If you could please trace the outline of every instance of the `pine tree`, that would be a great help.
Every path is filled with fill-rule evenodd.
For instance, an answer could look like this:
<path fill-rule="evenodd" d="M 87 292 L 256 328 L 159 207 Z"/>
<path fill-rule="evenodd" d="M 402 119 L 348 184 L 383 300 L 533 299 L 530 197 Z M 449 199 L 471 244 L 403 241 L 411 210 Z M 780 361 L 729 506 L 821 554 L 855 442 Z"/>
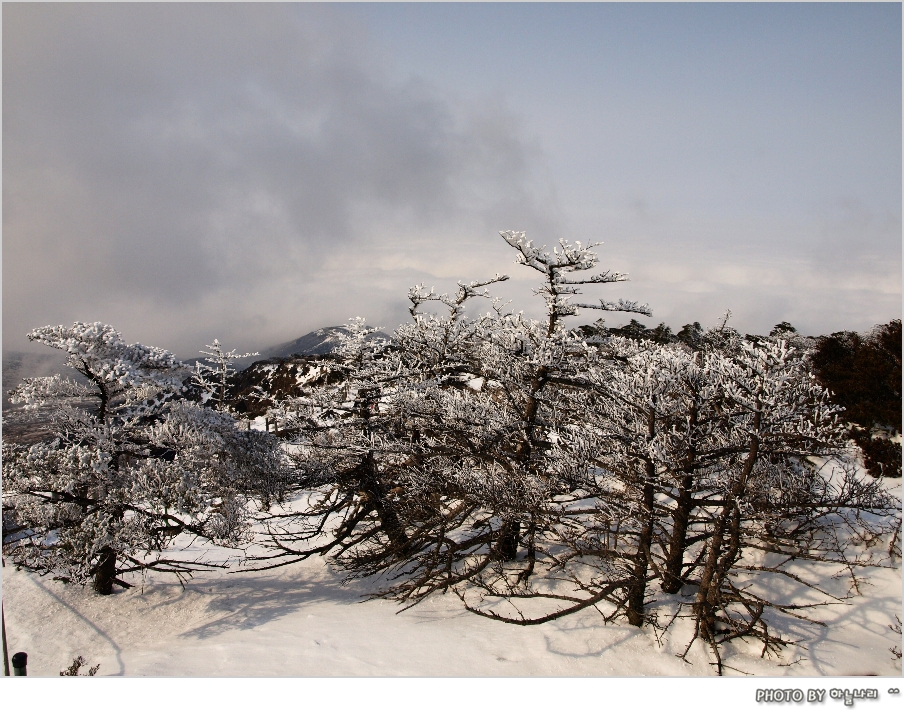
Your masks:
<path fill-rule="evenodd" d="M 217 411 L 228 411 L 228 406 L 226 402 L 230 377 L 237 371 L 231 366 L 232 361 L 256 356 L 261 354 L 257 352 L 238 355 L 235 349 L 225 353 L 218 339 L 214 339 L 213 344 L 205 346 L 210 349 L 202 352 L 207 358 L 197 362 L 192 378 L 192 384 L 200 390 L 202 404 L 212 400 Z"/>
<path fill-rule="evenodd" d="M 68 353 L 67 363 L 89 382 L 83 385 L 61 376 L 27 379 L 13 392 L 12 399 L 26 404 L 23 416 L 40 409 L 50 412 L 52 438 L 28 447 L 3 443 L 4 518 L 13 517 L 20 532 L 5 547 L 16 564 L 80 584 L 92 579 L 96 592 L 110 595 L 114 584 L 127 588 L 126 573 L 153 569 L 181 574 L 206 567 L 205 563 L 175 561 L 163 557 L 162 552 L 179 534 L 186 533 L 233 545 L 247 537 L 250 500 L 266 503 L 281 496 L 287 473 L 277 444 L 261 432 L 239 431 L 233 417 L 184 401 L 182 395 L 189 370 L 165 350 L 125 342 L 111 325 L 76 323 L 71 327 L 49 326 L 34 330 L 28 338 Z"/>

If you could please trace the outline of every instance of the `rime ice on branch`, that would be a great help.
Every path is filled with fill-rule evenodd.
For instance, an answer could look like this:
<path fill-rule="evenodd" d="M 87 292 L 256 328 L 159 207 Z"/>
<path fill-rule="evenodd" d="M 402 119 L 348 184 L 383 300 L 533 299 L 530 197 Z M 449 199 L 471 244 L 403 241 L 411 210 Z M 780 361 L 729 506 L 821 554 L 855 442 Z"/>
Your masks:
<path fill-rule="evenodd" d="M 26 411 L 40 408 L 50 413 L 52 437 L 29 447 L 3 443 L 3 489 L 4 521 L 14 521 L 15 534 L 3 547 L 16 564 L 80 583 L 93 579 L 94 588 L 101 594 L 111 594 L 113 585 L 130 586 L 122 577 L 127 573 L 152 569 L 186 575 L 209 564 L 170 560 L 161 553 L 178 534 L 187 533 L 227 544 L 237 544 L 247 537 L 249 504 L 254 499 L 265 505 L 282 495 L 287 472 L 277 443 L 260 432 L 240 431 L 232 417 L 182 400 L 183 380 L 190 371 L 165 350 L 124 342 L 115 328 L 99 323 L 75 323 L 72 327 L 50 326 L 32 331 L 30 339 L 68 353 L 67 364 L 88 379 L 86 386 L 58 376 L 28 379 L 12 393 L 12 400 L 26 403 Z"/>
<path fill-rule="evenodd" d="M 602 243 L 593 243 L 584 247 L 579 240 L 572 245 L 562 239 L 552 253 L 544 251 L 545 247 L 536 248 L 531 241 L 526 240 L 526 232 L 503 231 L 499 233 L 510 246 L 518 250 L 518 262 L 544 274 L 546 282 L 534 292 L 542 295 L 548 306 L 548 335 L 552 335 L 563 317 L 577 315 L 579 308 L 636 313 L 651 316 L 651 311 L 647 305 L 623 300 L 611 302 L 600 299 L 599 304 L 572 304 L 568 302 L 574 295 L 580 295 L 579 285 L 614 283 L 628 280 L 627 274 L 607 271 L 584 279 L 568 279 L 565 274 L 580 271 L 585 271 L 595 268 L 598 260 L 592 249 Z"/>
<path fill-rule="evenodd" d="M 214 399 L 216 408 L 220 411 L 227 411 L 226 396 L 229 377 L 236 372 L 230 363 L 234 360 L 238 360 L 259 355 L 259 352 L 249 353 L 238 355 L 235 349 L 225 353 L 217 338 L 213 340 L 213 344 L 204 346 L 210 349 L 201 353 L 209 356 L 202 362 L 198 361 L 191 381 L 202 391 L 202 404 Z"/>
<path fill-rule="evenodd" d="M 334 553 L 334 560 L 354 574 L 365 574 L 400 565 L 407 581 L 390 593 L 416 599 L 440 585 L 446 588 L 475 576 L 480 568 L 515 559 L 526 544 L 529 551 L 543 515 L 540 509 L 556 476 L 551 471 L 578 467 L 582 457 L 569 464 L 565 459 L 580 449 L 578 428 L 565 427 L 553 414 L 578 421 L 578 400 L 567 396 L 569 378 L 577 378 L 580 344 L 559 325 L 562 319 L 577 312 L 567 299 L 578 293 L 577 284 L 599 284 L 625 280 L 624 275 L 607 273 L 582 280 L 568 280 L 564 274 L 594 268 L 597 258 L 589 248 L 562 242 L 553 254 L 533 247 L 521 233 L 505 232 L 500 235 L 519 252 L 519 261 L 545 273 L 549 310 L 547 323 L 526 320 L 521 314 L 505 313 L 497 300 L 489 313 L 469 318 L 464 311 L 471 298 L 489 298 L 487 286 L 509 279 L 505 275 L 458 285 L 457 293 L 439 295 L 419 284 L 409 291 L 411 322 L 398 328 L 391 343 L 367 347 L 363 323 L 355 321 L 333 367 L 346 383 L 279 406 L 279 413 L 295 413 L 295 449 L 300 472 L 314 505 L 302 513 L 290 513 L 271 519 L 273 554 L 256 560 L 263 564 L 287 564 L 313 554 Z M 647 312 L 646 306 L 602 302 L 593 308 Z M 449 310 L 446 316 L 423 314 L 419 307 L 428 302 L 442 303 Z M 469 529 L 464 539 L 450 547 L 443 531 Z"/>
<path fill-rule="evenodd" d="M 792 571 L 796 559 L 846 572 L 855 588 L 861 566 L 892 563 L 878 543 L 900 526 L 893 500 L 874 482 L 863 482 L 845 461 L 845 432 L 825 394 L 810 375 L 810 361 L 779 336 L 746 340 L 724 323 L 687 343 L 638 342 L 617 337 L 587 339 L 562 324 L 582 307 L 648 314 L 646 306 L 628 303 L 573 304 L 581 286 L 622 281 L 625 275 L 609 272 L 579 280 L 566 275 L 595 267 L 597 257 L 586 247 L 561 243 L 552 253 L 533 247 L 521 233 L 503 232 L 503 239 L 518 251 L 519 262 L 543 274 L 547 317 L 542 323 L 508 310 L 497 300 L 486 314 L 469 315 L 470 298 L 489 298 L 488 286 L 507 277 L 459 284 L 457 293 L 439 295 L 419 284 L 410 291 L 412 321 L 398 328 L 389 343 L 367 344 L 364 322 L 355 321 L 337 358 L 324 362 L 338 377 L 280 409 L 291 414 L 299 484 L 308 506 L 270 517 L 269 553 L 255 559 L 260 566 L 278 566 L 323 553 L 351 576 L 379 575 L 383 585 L 377 595 L 412 605 L 437 592 L 453 591 L 471 612 L 510 624 L 537 624 L 593 607 L 611 621 L 623 617 L 632 625 L 659 624 L 651 600 L 670 601 L 694 621 L 693 641 L 700 638 L 712 654 L 717 672 L 723 672 L 722 649 L 735 638 L 754 638 L 771 655 L 788 643 L 774 631 L 780 615 L 806 617 L 806 607 L 770 595 L 774 578 L 818 594 L 821 590 Z M 813 456 L 836 457 L 836 472 L 810 464 Z M 447 307 L 438 316 L 420 311 L 430 301 Z"/>

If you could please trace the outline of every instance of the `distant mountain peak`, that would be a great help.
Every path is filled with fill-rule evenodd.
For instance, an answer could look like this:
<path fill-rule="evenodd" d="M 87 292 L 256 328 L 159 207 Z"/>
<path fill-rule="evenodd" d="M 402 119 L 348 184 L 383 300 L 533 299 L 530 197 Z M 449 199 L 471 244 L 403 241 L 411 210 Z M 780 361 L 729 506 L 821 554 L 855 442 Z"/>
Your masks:
<path fill-rule="evenodd" d="M 288 357 L 295 355 L 322 355 L 327 354 L 335 350 L 339 343 L 342 335 L 348 332 L 347 327 L 338 325 L 320 328 L 294 340 L 283 343 L 261 351 L 260 358 L 265 359 Z M 388 338 L 386 334 L 378 331 L 369 335 L 368 339 L 381 337 Z"/>

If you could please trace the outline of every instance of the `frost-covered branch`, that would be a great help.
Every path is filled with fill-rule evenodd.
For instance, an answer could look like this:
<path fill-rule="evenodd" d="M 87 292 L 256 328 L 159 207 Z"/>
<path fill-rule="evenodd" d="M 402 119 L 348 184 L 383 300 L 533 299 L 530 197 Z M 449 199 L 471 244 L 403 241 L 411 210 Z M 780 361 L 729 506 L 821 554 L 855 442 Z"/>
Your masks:
<path fill-rule="evenodd" d="M 580 308 L 637 313 L 648 316 L 652 314 L 648 306 L 621 299 L 617 303 L 601 300 L 599 305 L 569 303 L 572 297 L 580 294 L 579 285 L 612 283 L 627 281 L 627 274 L 607 271 L 585 279 L 568 279 L 565 274 L 594 268 L 599 260 L 593 249 L 601 243 L 594 243 L 584 247 L 579 241 L 572 244 L 561 239 L 552 252 L 545 251 L 546 247 L 536 248 L 523 232 L 505 231 L 499 233 L 507 243 L 518 251 L 518 263 L 528 266 L 544 274 L 546 278 L 545 283 L 534 292 L 544 297 L 547 304 L 548 320 L 547 332 L 551 335 L 559 327 L 562 318 L 577 315 Z"/>
<path fill-rule="evenodd" d="M 235 371 L 231 364 L 232 361 L 257 356 L 260 352 L 246 353 L 240 356 L 234 349 L 228 352 L 224 351 L 218 340 L 214 339 L 212 344 L 206 346 L 209 350 L 199 352 L 209 357 L 204 358 L 204 362 L 198 361 L 191 380 L 201 391 L 203 404 L 212 399 L 216 400 L 216 408 L 221 411 L 227 411 L 226 398 L 228 380 Z"/>
<path fill-rule="evenodd" d="M 50 437 L 30 446 L 3 443 L 3 481 L 4 517 L 19 532 L 4 543 L 4 551 L 20 566 L 53 573 L 77 583 L 92 581 L 97 592 L 110 594 L 114 585 L 129 586 L 120 576 L 140 568 L 187 572 L 192 566 L 169 564 L 159 555 L 183 531 L 225 544 L 239 544 L 248 537 L 250 502 L 266 507 L 283 497 L 290 476 L 277 442 L 262 432 L 240 430 L 231 416 L 184 401 L 182 379 L 188 370 L 167 351 L 138 344 L 126 345 L 118 332 L 108 325 L 75 323 L 72 328 L 50 327 L 34 330 L 31 339 L 69 352 L 68 364 L 88 379 L 84 385 L 57 376 L 27 380 L 17 391 L 22 400 L 50 411 Z"/>

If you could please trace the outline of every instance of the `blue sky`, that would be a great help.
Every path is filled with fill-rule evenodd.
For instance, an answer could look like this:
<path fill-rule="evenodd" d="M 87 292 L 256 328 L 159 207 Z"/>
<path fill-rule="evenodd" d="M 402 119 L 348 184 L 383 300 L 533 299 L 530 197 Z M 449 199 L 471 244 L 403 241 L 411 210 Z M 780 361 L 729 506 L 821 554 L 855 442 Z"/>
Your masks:
<path fill-rule="evenodd" d="M 539 243 L 602 241 L 601 265 L 631 274 L 632 282 L 600 290 L 599 297 L 648 301 L 655 312 L 649 324 L 715 323 L 727 308 L 741 331 L 763 332 L 782 319 L 811 334 L 869 327 L 901 315 L 901 4 L 512 4 L 160 5 L 3 5 L 4 140 L 3 349 L 23 349 L 24 332 L 49 323 L 102 319 L 122 329 L 126 338 L 169 348 L 187 357 L 216 336 L 229 347 L 261 348 L 358 315 L 390 328 L 405 318 L 406 288 L 420 281 L 451 289 L 455 281 L 508 272 L 514 279 L 498 292 L 532 315 L 541 315 L 530 272 L 518 267 L 496 231 L 521 228 Z"/>

